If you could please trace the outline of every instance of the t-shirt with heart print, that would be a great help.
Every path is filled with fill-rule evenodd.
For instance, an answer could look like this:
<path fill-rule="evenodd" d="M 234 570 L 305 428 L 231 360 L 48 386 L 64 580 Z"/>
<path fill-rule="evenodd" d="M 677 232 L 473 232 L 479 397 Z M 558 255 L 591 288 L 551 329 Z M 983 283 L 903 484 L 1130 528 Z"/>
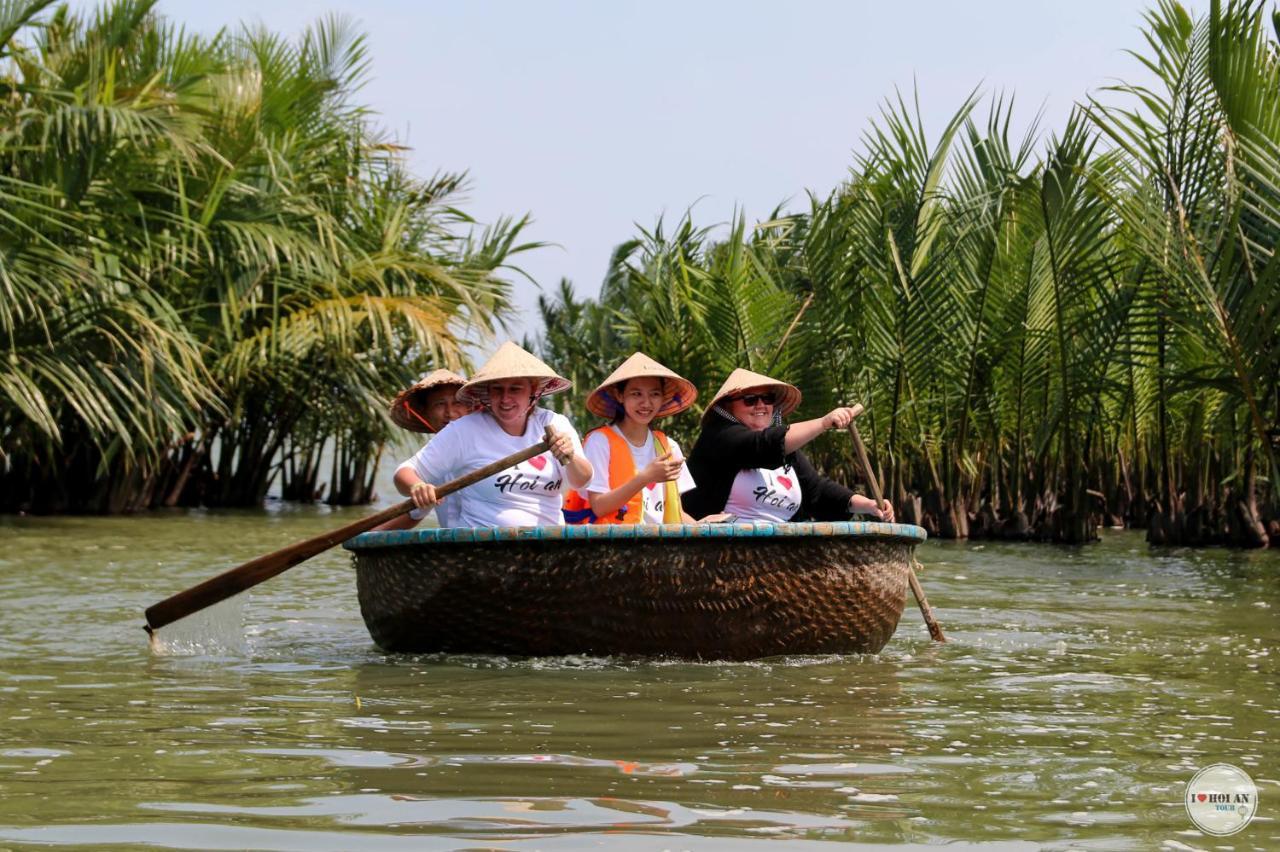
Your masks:
<path fill-rule="evenodd" d="M 580 493 L 585 497 L 587 492 L 606 493 L 612 489 L 609 479 L 610 463 L 610 442 L 600 429 L 588 434 L 584 446 L 584 453 L 593 466 L 593 478 Z M 662 483 L 650 483 L 642 489 L 644 509 L 642 523 L 649 524 L 663 524 L 666 489 Z M 639 471 L 653 461 L 657 454 L 656 444 L 652 430 L 648 432 L 647 440 L 641 447 L 634 446 L 614 425 L 603 427 L 613 429 L 630 448 L 635 471 Z M 678 492 L 683 494 L 696 486 L 686 464 L 681 470 L 676 481 Z M 668 435 L 666 439 L 674 458 L 683 458 L 683 453 L 675 440 Z"/>
<path fill-rule="evenodd" d="M 735 515 L 742 521 L 787 522 L 796 514 L 803 502 L 799 478 L 790 464 L 773 469 L 755 468 L 740 470 L 733 481 L 724 512 Z"/>
<path fill-rule="evenodd" d="M 456 505 L 448 515 L 457 527 L 534 526 L 562 526 L 563 492 L 567 487 L 563 468 L 548 451 L 498 473 L 446 497 L 441 505 L 456 501 Z M 545 409 L 536 408 L 530 413 L 524 435 L 509 436 L 488 412 L 477 412 L 449 423 L 416 454 L 399 467 L 412 469 L 423 481 L 441 484 L 509 455 L 519 452 L 540 441 L 547 426 L 570 436 L 576 453 L 582 454 L 581 440 L 570 421 L 562 415 Z"/>

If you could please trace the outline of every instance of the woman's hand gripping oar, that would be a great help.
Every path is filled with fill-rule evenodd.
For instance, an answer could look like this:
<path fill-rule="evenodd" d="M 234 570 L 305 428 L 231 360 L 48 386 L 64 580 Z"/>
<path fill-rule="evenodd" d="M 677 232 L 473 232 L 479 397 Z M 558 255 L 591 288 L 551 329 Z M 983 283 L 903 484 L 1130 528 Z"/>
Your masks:
<path fill-rule="evenodd" d="M 933 640 L 940 642 L 947 642 L 939 623 L 935 619 L 913 567 L 908 566 L 908 578 L 911 589 Z M 883 509 L 885 504 L 878 480 L 870 464 L 866 450 L 855 423 L 851 421 L 848 426 L 860 464 L 864 471 L 873 494 L 877 507 Z"/>
<path fill-rule="evenodd" d="M 151 606 L 145 611 L 146 629 L 149 633 L 255 586 L 344 541 L 409 511 L 416 506 L 412 498 L 334 530 L 253 559 Z M 435 488 L 435 496 L 439 498 L 455 492 L 547 451 L 555 437 L 549 427 L 544 440 L 522 451 L 503 458 Z"/>

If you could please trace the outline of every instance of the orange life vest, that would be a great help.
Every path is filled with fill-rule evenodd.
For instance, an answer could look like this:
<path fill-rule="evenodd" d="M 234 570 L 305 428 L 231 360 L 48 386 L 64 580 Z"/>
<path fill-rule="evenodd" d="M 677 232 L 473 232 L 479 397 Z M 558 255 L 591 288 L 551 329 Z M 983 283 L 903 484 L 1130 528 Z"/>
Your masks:
<path fill-rule="evenodd" d="M 590 524 L 638 524 L 644 522 L 643 511 L 644 487 L 615 512 L 604 518 L 597 517 L 591 509 L 589 499 L 577 490 L 570 490 L 565 497 L 562 511 L 567 525 Z M 593 432 L 603 431 L 609 443 L 609 487 L 612 491 L 630 480 L 637 474 L 629 443 L 612 428 L 604 426 L 592 430 L 583 436 L 583 444 Z M 666 451 L 667 443 L 666 436 L 660 430 L 652 430 L 660 454 Z M 679 497 L 674 488 L 667 488 L 666 499 L 670 500 L 673 492 Z"/>

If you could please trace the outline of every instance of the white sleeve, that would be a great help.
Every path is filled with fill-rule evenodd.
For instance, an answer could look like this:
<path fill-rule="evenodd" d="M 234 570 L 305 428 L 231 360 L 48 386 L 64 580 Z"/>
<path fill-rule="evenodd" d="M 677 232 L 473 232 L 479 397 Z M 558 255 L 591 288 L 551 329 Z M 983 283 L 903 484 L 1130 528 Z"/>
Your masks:
<path fill-rule="evenodd" d="M 591 492 L 606 493 L 611 490 L 609 480 L 610 445 L 607 437 L 600 431 L 596 431 L 589 434 L 584 445 L 584 455 L 593 467 L 593 477 L 581 493 Z"/>
<path fill-rule="evenodd" d="M 455 476 L 454 468 L 458 460 L 464 457 L 458 442 L 465 430 L 458 429 L 450 430 L 446 429 L 435 435 L 411 458 L 400 465 L 398 469 L 409 468 L 423 481 L 438 485 L 448 481 Z"/>
<path fill-rule="evenodd" d="M 427 477 L 422 463 L 422 459 L 426 452 L 429 441 L 407 460 L 398 465 L 396 472 L 407 469 L 413 472 L 420 480 L 427 481 Z"/>
<path fill-rule="evenodd" d="M 682 466 L 681 471 L 676 482 L 679 493 L 683 494 L 695 488 L 696 484 L 693 478 L 686 460 L 686 464 Z M 684 458 L 683 452 L 676 441 L 668 436 L 667 440 L 673 457 Z"/>

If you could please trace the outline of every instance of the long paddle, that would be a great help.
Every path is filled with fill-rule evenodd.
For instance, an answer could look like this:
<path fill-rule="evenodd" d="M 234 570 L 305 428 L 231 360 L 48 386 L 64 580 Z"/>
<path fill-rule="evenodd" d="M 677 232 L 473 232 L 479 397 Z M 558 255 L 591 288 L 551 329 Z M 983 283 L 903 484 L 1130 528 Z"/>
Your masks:
<path fill-rule="evenodd" d="M 908 566 L 908 578 L 911 589 L 933 640 L 939 642 L 947 641 L 939 624 L 934 617 L 913 567 Z M 855 423 L 851 421 L 848 428 L 853 440 L 860 464 L 865 472 L 878 508 L 883 509 L 885 503 L 878 480 L 870 464 L 866 450 Z"/>
<path fill-rule="evenodd" d="M 334 530 L 294 544 L 251 560 L 151 606 L 145 612 L 148 633 L 156 630 L 259 584 L 346 540 L 414 509 L 413 499 L 408 500 Z M 436 488 L 436 496 L 441 497 L 455 492 L 547 451 L 554 436 L 549 428 L 544 440 L 522 451 L 505 457 Z"/>

